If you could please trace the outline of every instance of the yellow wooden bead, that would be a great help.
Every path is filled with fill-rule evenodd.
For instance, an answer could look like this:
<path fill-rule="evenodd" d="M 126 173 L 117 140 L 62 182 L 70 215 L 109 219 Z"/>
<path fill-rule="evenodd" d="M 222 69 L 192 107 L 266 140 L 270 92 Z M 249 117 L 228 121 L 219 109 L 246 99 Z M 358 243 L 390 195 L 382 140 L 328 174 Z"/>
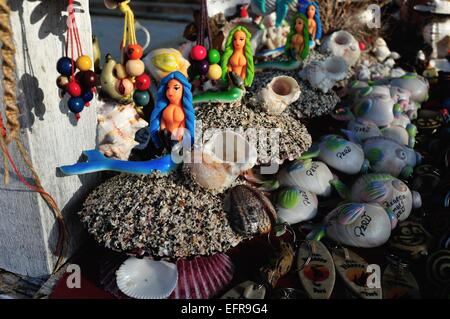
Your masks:
<path fill-rule="evenodd" d="M 217 64 L 212 64 L 214 65 L 210 65 L 208 72 L 208 77 L 212 80 L 218 80 L 221 78 L 222 74 L 222 68 Z"/>
<path fill-rule="evenodd" d="M 76 61 L 76 67 L 81 71 L 87 71 L 91 69 L 92 67 L 92 62 L 89 56 L 85 55 L 78 57 L 78 59 Z"/>

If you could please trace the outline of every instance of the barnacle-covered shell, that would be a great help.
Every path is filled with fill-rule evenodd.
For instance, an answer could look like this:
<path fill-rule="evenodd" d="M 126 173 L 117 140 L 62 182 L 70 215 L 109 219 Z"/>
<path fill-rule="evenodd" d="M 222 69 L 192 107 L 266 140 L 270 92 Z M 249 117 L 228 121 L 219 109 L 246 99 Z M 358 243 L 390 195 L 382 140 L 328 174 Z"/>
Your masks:
<path fill-rule="evenodd" d="M 238 185 L 229 190 L 226 206 L 227 213 L 230 224 L 234 231 L 240 234 L 253 236 L 268 233 L 271 229 L 271 222 L 276 219 L 276 211 L 268 198 L 262 193 L 260 191 L 246 185 Z"/>

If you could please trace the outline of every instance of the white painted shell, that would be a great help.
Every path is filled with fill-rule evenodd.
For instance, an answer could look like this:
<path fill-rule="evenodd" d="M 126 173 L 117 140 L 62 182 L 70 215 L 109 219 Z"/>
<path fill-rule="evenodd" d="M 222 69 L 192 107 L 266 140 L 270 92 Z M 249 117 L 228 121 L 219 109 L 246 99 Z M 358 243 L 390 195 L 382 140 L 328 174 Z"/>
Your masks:
<path fill-rule="evenodd" d="M 358 114 L 358 118 L 368 121 L 374 122 L 378 126 L 386 126 L 390 124 L 394 119 L 394 115 L 393 110 L 395 102 L 389 95 L 381 94 L 375 94 L 370 97 L 362 103 L 366 103 L 371 106 L 364 113 Z"/>
<path fill-rule="evenodd" d="M 200 147 L 194 147 L 193 152 L 186 152 L 184 159 L 184 163 L 189 169 L 192 179 L 201 186 L 207 189 L 216 190 L 222 190 L 230 186 L 241 173 L 252 168 L 257 163 L 257 149 L 242 136 L 241 134 L 228 130 L 215 133 L 208 142 Z"/>
<path fill-rule="evenodd" d="M 282 201 L 278 200 L 276 207 L 279 218 L 291 225 L 301 222 L 309 220 L 315 217 L 317 213 L 318 203 L 317 197 L 314 193 L 303 191 L 299 188 L 294 187 L 289 190 L 296 192 L 298 195 L 298 200 L 295 206 L 289 208 L 283 207 Z"/>
<path fill-rule="evenodd" d="M 337 31 L 332 34 L 325 39 L 322 46 L 322 49 L 329 52 L 335 56 L 342 57 L 346 61 L 347 65 L 351 67 L 355 65 L 359 59 L 361 54 L 358 41 L 352 36 L 349 32 L 341 30 L 342 31 Z"/>
<path fill-rule="evenodd" d="M 290 186 L 299 187 L 300 189 L 314 193 L 320 196 L 327 196 L 332 192 L 332 188 L 329 182 L 334 179 L 333 175 L 325 163 L 318 161 L 313 161 L 309 164 L 306 165 L 302 162 L 297 160 L 291 163 L 280 171 L 278 175 L 278 180 L 281 186 Z"/>
<path fill-rule="evenodd" d="M 320 149 L 319 157 L 323 162 L 341 172 L 352 175 L 360 172 L 363 167 L 365 157 L 363 150 L 360 145 L 354 143 L 346 140 L 344 138 L 337 136 L 331 136 L 338 143 L 329 143 L 333 145 L 330 145 L 326 140 L 318 145 Z M 327 139 L 331 137 L 328 135 Z"/>
<path fill-rule="evenodd" d="M 116 279 L 119 289 L 126 295 L 132 298 L 141 299 L 163 299 L 168 297 L 176 287 L 178 278 L 177 265 L 163 261 L 156 261 L 148 259 L 139 259 L 134 257 L 130 257 L 123 263 L 116 273 Z"/>
<path fill-rule="evenodd" d="M 391 222 L 387 213 L 383 207 L 375 203 L 366 203 L 362 204 L 350 203 L 342 205 L 331 212 L 325 218 L 327 235 L 334 240 L 342 244 L 356 247 L 369 248 L 381 246 L 388 241 L 391 233 Z"/>
<path fill-rule="evenodd" d="M 277 76 L 270 81 L 267 86 L 263 88 L 260 92 L 259 97 L 262 108 L 270 115 L 278 115 L 282 113 L 290 104 L 298 100 L 300 96 L 301 92 L 300 87 L 295 79 L 291 77 L 287 76 Z"/>
<path fill-rule="evenodd" d="M 409 136 L 407 131 L 404 127 L 398 126 L 390 126 L 383 129 L 382 130 L 382 134 L 383 136 L 394 140 L 398 143 L 404 145 L 409 145 Z"/>
<path fill-rule="evenodd" d="M 131 150 L 140 143 L 135 141 L 135 135 L 138 130 L 147 126 L 149 124 L 141 118 L 137 113 L 132 104 L 122 105 L 115 102 L 106 102 L 101 105 L 98 112 L 98 127 L 97 127 L 99 146 L 100 151 L 106 156 L 124 160 L 128 160 Z"/>
<path fill-rule="evenodd" d="M 419 75 L 415 74 L 413 75 L 406 75 L 400 78 L 396 78 L 390 81 L 390 85 L 395 87 L 399 87 L 410 92 L 412 100 L 418 103 L 422 103 L 428 99 L 429 89 L 429 82 L 423 77 Z"/>
<path fill-rule="evenodd" d="M 368 138 L 375 136 L 379 136 L 381 135 L 381 131 L 380 130 L 376 124 L 370 121 L 366 121 L 361 119 L 355 119 L 357 120 L 352 120 L 348 122 L 347 129 L 352 132 L 353 132 L 356 137 L 360 140 L 363 141 Z"/>
<path fill-rule="evenodd" d="M 325 93 L 329 92 L 337 82 L 346 78 L 348 71 L 348 66 L 345 60 L 338 56 L 332 56 L 323 61 L 313 61 L 300 71 L 299 76 L 303 79 L 307 80 L 312 86 L 319 89 Z"/>
<path fill-rule="evenodd" d="M 413 207 L 417 208 L 421 206 L 420 195 L 412 193 L 406 184 L 400 180 L 392 176 L 385 174 L 369 174 L 362 176 L 356 180 L 351 189 L 351 200 L 355 202 L 370 202 L 377 203 L 391 210 L 400 222 L 408 218 Z"/>

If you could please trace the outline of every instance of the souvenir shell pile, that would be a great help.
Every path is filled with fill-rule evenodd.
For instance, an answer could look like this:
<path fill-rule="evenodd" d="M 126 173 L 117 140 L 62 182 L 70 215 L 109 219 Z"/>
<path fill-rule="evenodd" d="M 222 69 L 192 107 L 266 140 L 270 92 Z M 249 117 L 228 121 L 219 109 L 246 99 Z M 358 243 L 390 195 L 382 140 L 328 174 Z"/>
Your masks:
<path fill-rule="evenodd" d="M 439 250 L 448 248 L 448 229 L 440 229 L 443 246 L 436 252 L 426 225 L 439 224 L 438 217 L 419 213 L 430 209 L 429 200 L 416 190 L 428 182 L 426 175 L 417 173 L 423 160 L 448 166 L 448 154 L 430 148 L 424 152 L 423 135 L 415 125 L 430 94 L 430 83 L 418 73 L 394 72 L 394 62 L 401 57 L 390 50 L 383 39 L 376 40 L 369 54 L 351 32 L 340 30 L 326 35 L 321 44 L 320 9 L 316 2 L 298 1 L 298 9 L 284 1 L 252 1 L 252 7 L 265 17 L 277 10 L 275 25 L 281 24 L 286 17 L 294 27 L 281 43 L 287 47 L 275 48 L 270 38 L 258 45 L 257 21 L 244 9 L 234 17 L 217 16 L 210 19 L 214 31 L 207 30 L 206 1 L 202 1 L 199 23 L 187 27 L 188 42 L 181 48 L 159 48 L 145 57 L 133 51 L 124 69 L 108 55 L 102 77 L 102 89 L 119 103 L 132 102 L 131 93 L 148 89 L 153 82 L 157 94 L 151 114 L 147 119 L 134 107 L 149 104 L 148 98 L 134 98 L 134 103 L 104 110 L 99 117 L 100 149 L 106 156 L 124 161 L 113 161 L 122 173 L 107 180 L 88 196 L 79 215 L 91 236 L 106 248 L 140 258 L 131 257 L 117 270 L 117 286 L 127 297 L 190 299 L 219 297 L 228 298 L 261 299 L 269 296 L 304 297 L 323 299 L 344 297 L 373 299 L 394 298 L 399 290 L 405 296 L 417 296 L 417 282 L 407 264 L 419 261 L 426 263 L 429 276 L 434 285 L 446 292 L 448 281 L 444 270 L 449 257 Z M 239 262 L 258 241 L 268 245 L 259 257 L 269 257 L 248 261 L 256 264 L 253 273 L 235 277 L 245 266 Z M 433 184 L 442 209 L 448 208 L 448 191 L 438 178 Z M 281 282 L 293 274 L 299 277 L 301 286 L 277 290 Z M 289 53 L 288 47 L 308 48 L 307 56 L 299 61 Z M 362 64 L 361 57 L 368 54 L 389 70 Z M 142 80 L 141 57 L 155 81 Z M 189 144 L 186 135 L 176 137 L 176 130 L 181 128 L 194 141 L 195 145 Z M 150 165 L 158 161 L 167 164 L 167 171 Z M 164 279 L 162 284 L 149 285 L 157 275 Z M 380 264 L 383 268 L 383 288 L 377 283 L 381 281 Z M 210 32 L 218 37 L 206 40 L 205 34 Z M 370 254 L 379 250 L 383 253 L 374 259 Z M 410 288 L 401 291 L 398 282 Z M 265 175 L 264 168 L 276 167 Z M 371 284 L 374 272 L 380 276 Z M 442 148 L 448 149 L 448 136 Z M 295 15 L 296 9 L 307 15 Z M 96 155 L 91 162 L 102 161 Z M 426 261 L 424 255 L 434 252 Z M 337 280 L 344 284 L 335 288 Z"/>

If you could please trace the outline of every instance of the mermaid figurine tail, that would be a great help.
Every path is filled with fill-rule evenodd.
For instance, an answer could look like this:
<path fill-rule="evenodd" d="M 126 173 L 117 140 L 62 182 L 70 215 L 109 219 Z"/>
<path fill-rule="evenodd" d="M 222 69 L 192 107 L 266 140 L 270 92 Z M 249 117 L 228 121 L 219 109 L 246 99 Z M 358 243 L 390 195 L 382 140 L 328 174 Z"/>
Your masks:
<path fill-rule="evenodd" d="M 172 160 L 172 156 L 169 154 L 159 158 L 147 161 L 130 161 L 111 159 L 105 157 L 102 153 L 97 150 L 87 150 L 82 153 L 87 156 L 88 160 L 84 162 L 77 163 L 72 165 L 62 166 L 59 169 L 66 175 L 76 175 L 85 174 L 103 171 L 113 171 L 134 174 L 148 174 L 156 170 L 166 174 L 176 168 L 177 164 Z"/>

